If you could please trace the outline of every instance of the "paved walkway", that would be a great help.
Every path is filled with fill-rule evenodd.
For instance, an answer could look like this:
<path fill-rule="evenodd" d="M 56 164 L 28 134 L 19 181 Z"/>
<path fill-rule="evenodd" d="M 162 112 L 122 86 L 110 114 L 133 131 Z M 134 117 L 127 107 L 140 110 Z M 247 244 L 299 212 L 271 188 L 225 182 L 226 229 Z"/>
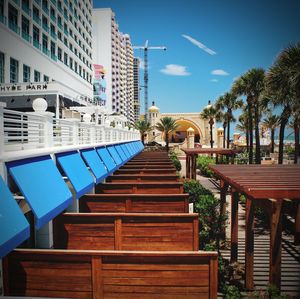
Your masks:
<path fill-rule="evenodd" d="M 287 294 L 293 298 L 300 298 L 300 246 L 295 246 L 293 243 L 293 236 L 283 231 L 282 240 L 282 280 L 281 287 L 282 293 Z M 255 239 L 254 268 L 254 282 L 257 290 L 265 290 L 268 283 L 269 255 L 269 232 L 268 228 L 262 226 L 256 219 L 254 241 Z M 239 204 L 239 231 L 238 238 L 239 242 L 238 257 L 238 261 L 244 268 L 245 254 L 245 207 L 241 204 Z M 197 171 L 197 180 L 205 187 L 209 189 L 218 197 L 220 196 L 218 186 L 218 182 L 202 176 Z M 221 250 L 221 254 L 224 258 L 229 260 L 230 256 L 230 249 L 225 250 Z M 227 206 L 227 210 L 229 213 L 229 220 L 230 218 L 231 202 L 229 193 L 226 198 Z M 180 160 L 182 166 L 181 175 L 185 177 L 185 160 L 183 156 Z M 230 223 L 228 223 L 226 231 L 226 240 L 230 242 Z"/>

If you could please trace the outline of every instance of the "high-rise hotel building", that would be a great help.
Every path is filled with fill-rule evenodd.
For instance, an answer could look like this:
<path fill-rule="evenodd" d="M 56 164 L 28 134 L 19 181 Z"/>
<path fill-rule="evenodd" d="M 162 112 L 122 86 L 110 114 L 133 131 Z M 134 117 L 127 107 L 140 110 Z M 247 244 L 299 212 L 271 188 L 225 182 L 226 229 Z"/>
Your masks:
<path fill-rule="evenodd" d="M 106 81 L 107 85 L 106 92 L 106 98 L 107 108 L 109 113 L 115 113 L 126 116 L 129 122 L 134 122 L 133 99 L 133 51 L 129 35 L 123 34 L 119 31 L 119 27 L 116 21 L 114 12 L 109 8 L 93 9 L 93 60 L 94 64 L 99 64 L 103 65 L 106 71 Z"/>
<path fill-rule="evenodd" d="M 133 63 L 133 75 L 134 81 L 133 85 L 134 89 L 134 120 L 135 122 L 139 120 L 140 116 L 140 93 L 139 74 L 139 66 L 140 62 L 138 57 L 137 59 L 135 56 Z"/>
<path fill-rule="evenodd" d="M 6 101 L 8 107 L 26 106 L 36 94 L 45 97 L 49 105 L 57 106 L 59 99 L 62 106 L 83 105 L 92 104 L 93 92 L 92 79 L 93 75 L 92 62 L 92 0 L 0 0 L 0 101 Z"/>

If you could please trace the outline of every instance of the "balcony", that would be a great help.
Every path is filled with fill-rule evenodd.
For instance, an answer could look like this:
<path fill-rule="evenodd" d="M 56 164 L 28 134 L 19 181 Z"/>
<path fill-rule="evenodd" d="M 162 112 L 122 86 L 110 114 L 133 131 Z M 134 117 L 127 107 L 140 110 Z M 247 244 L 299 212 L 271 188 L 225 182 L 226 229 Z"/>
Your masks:
<path fill-rule="evenodd" d="M 44 31 L 47 31 L 45 32 L 49 33 L 49 26 L 48 28 L 47 24 L 43 24 L 42 26 Z"/>
<path fill-rule="evenodd" d="M 52 38 L 55 40 L 57 40 L 57 34 L 55 32 L 51 31 L 50 33 Z"/>
<path fill-rule="evenodd" d="M 51 53 L 51 59 L 55 61 L 57 61 L 57 56 L 53 53 Z"/>
<path fill-rule="evenodd" d="M 31 9 L 26 5 L 22 3 L 22 10 L 29 16 L 31 16 Z"/>
<path fill-rule="evenodd" d="M 7 18 L 5 16 L 1 15 L 0 16 L 0 22 L 6 25 L 7 23 Z"/>
<path fill-rule="evenodd" d="M 64 0 L 65 5 L 68 7 L 69 5 L 68 0 Z"/>
<path fill-rule="evenodd" d="M 57 24 L 60 29 L 63 30 L 63 28 L 62 23 L 60 23 L 58 22 Z"/>
<path fill-rule="evenodd" d="M 44 12 L 48 15 L 49 15 L 49 8 L 45 5 L 43 5 L 42 8 Z"/>
<path fill-rule="evenodd" d="M 64 32 L 67 37 L 69 34 L 68 30 L 66 29 L 64 29 Z"/>
<path fill-rule="evenodd" d="M 51 15 L 50 17 L 53 22 L 56 23 L 57 19 L 55 15 Z"/>
<path fill-rule="evenodd" d="M 33 19 L 36 24 L 41 25 L 41 19 L 39 18 L 40 17 L 34 14 L 33 15 Z"/>
<path fill-rule="evenodd" d="M 64 16 L 65 20 L 69 21 L 68 20 L 69 18 L 67 13 L 65 12 L 64 11 Z"/>
<path fill-rule="evenodd" d="M 8 26 L 10 29 L 19 35 L 20 33 L 20 27 L 16 26 L 18 25 L 14 23 L 10 21 L 9 20 Z"/>
<path fill-rule="evenodd" d="M 41 0 L 33 0 L 40 6 L 41 6 Z"/>
<path fill-rule="evenodd" d="M 43 46 L 43 50 L 42 51 L 45 55 L 50 56 L 50 51 L 48 50 L 49 49 Z"/>
<path fill-rule="evenodd" d="M 35 40 L 33 40 L 33 43 L 34 47 L 35 47 L 40 50 L 41 50 L 41 43 L 40 45 L 39 41 Z"/>
<path fill-rule="evenodd" d="M 20 0 L 13 0 L 13 2 L 19 6 L 20 4 Z"/>
<path fill-rule="evenodd" d="M 58 6 L 57 9 L 61 14 L 63 14 L 63 10 L 61 6 Z"/>
<path fill-rule="evenodd" d="M 29 42 L 30 44 L 32 41 L 32 37 L 27 33 L 23 31 L 22 32 L 22 38 Z"/>
<path fill-rule="evenodd" d="M 51 1 L 56 7 L 56 0 L 51 0 Z"/>
<path fill-rule="evenodd" d="M 78 16 L 77 13 L 74 13 L 74 18 L 75 16 L 76 20 L 78 20 Z"/>

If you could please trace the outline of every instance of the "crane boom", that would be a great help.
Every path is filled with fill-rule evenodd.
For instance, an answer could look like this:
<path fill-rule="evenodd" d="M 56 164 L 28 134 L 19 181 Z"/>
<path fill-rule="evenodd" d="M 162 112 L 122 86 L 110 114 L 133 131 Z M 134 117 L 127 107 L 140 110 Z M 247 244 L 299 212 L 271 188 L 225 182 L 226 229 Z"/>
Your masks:
<path fill-rule="evenodd" d="M 144 46 L 133 46 L 133 49 L 140 49 L 144 50 L 144 95 L 145 113 L 145 120 L 149 119 L 148 118 L 148 50 L 164 50 L 164 52 L 167 48 L 164 46 L 148 46 L 148 41 L 147 39 Z"/>

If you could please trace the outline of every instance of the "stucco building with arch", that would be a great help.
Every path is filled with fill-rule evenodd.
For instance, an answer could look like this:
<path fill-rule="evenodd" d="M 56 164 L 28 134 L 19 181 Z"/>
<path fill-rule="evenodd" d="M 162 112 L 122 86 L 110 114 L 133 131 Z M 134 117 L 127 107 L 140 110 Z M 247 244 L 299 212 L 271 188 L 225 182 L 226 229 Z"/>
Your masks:
<path fill-rule="evenodd" d="M 188 128 L 193 128 L 195 136 L 195 143 L 199 144 L 203 147 L 210 147 L 210 137 L 209 126 L 208 121 L 200 118 L 200 112 L 184 113 L 160 113 L 160 109 L 152 101 L 152 106 L 148 110 L 148 115 L 150 124 L 153 128 L 147 135 L 147 142 L 155 141 L 161 143 L 165 142 L 162 133 L 155 128 L 155 125 L 164 117 L 170 117 L 176 120 L 176 122 L 179 126 L 177 130 L 170 136 L 170 142 L 178 143 L 182 143 L 186 142 L 187 132 Z M 214 146 L 216 147 L 219 146 L 220 141 L 218 137 L 218 133 L 215 122 L 213 129 L 213 138 L 215 142 Z"/>

